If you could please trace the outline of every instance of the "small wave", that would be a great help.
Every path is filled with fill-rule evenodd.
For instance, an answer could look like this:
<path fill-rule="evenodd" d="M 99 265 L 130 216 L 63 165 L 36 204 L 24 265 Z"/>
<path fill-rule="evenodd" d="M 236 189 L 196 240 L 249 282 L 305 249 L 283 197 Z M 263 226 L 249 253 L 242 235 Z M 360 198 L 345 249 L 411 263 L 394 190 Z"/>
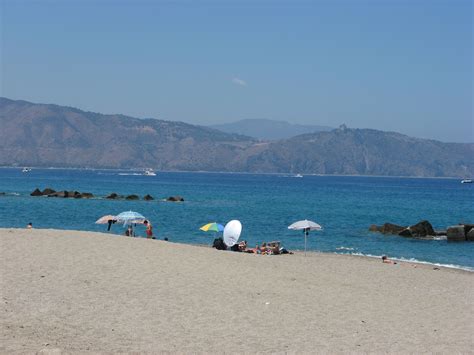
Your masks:
<path fill-rule="evenodd" d="M 474 267 L 463 266 L 459 265 L 452 264 L 432 263 L 434 262 L 421 261 L 417 259 L 413 258 L 406 258 L 402 257 L 398 258 L 394 257 L 390 257 L 391 261 L 392 260 L 403 262 L 408 262 L 412 263 L 428 265 L 433 266 L 437 266 L 447 268 L 458 269 L 471 272 L 474 272 Z M 350 255 L 368 257 L 372 258 L 376 258 L 378 259 L 382 257 L 382 255 L 363 254 L 363 253 L 358 252 L 354 252 L 352 253 L 335 253 L 337 254 Z"/>
<path fill-rule="evenodd" d="M 20 193 L 14 192 L 3 192 L 5 193 L 0 193 L 0 196 L 20 196 Z"/>
<path fill-rule="evenodd" d="M 343 246 L 336 248 L 336 250 L 355 250 L 354 248 L 346 247 Z"/>
<path fill-rule="evenodd" d="M 138 173 L 118 173 L 118 175 L 125 176 L 141 176 L 144 174 Z"/>

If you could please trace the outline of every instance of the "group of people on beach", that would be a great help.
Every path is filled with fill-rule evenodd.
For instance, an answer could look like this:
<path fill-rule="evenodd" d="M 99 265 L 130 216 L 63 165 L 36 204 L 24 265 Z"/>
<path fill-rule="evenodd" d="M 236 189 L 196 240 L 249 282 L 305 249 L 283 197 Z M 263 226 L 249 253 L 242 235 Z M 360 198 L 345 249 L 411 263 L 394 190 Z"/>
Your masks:
<path fill-rule="evenodd" d="M 220 250 L 230 250 L 236 252 L 252 253 L 256 254 L 267 255 L 294 254 L 293 253 L 282 247 L 280 241 L 264 242 L 259 247 L 258 243 L 254 248 L 249 248 L 246 239 L 240 242 L 235 244 L 229 248 L 224 242 L 223 238 L 219 237 L 214 240 L 213 244 L 213 248 Z"/>
<path fill-rule="evenodd" d="M 147 240 L 148 239 L 156 239 L 153 235 L 153 228 L 152 224 L 148 220 L 144 220 L 143 224 L 144 224 L 146 229 L 145 231 Z M 125 231 L 125 236 L 134 237 L 136 237 L 132 223 L 131 225 L 130 223 Z"/>

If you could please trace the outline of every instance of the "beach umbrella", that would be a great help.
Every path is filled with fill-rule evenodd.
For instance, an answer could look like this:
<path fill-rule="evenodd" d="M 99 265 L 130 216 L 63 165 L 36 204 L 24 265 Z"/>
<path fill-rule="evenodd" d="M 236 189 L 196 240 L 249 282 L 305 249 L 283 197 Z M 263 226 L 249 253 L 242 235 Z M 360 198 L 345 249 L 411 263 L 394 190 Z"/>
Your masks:
<path fill-rule="evenodd" d="M 221 232 L 224 230 L 224 226 L 216 222 L 212 222 L 202 226 L 199 229 L 205 232 L 211 231 L 216 232 Z"/>
<path fill-rule="evenodd" d="M 117 222 L 121 223 L 125 224 L 123 225 L 130 224 L 143 223 L 146 219 L 144 216 L 137 212 L 131 211 L 126 211 L 117 215 L 116 218 Z"/>
<path fill-rule="evenodd" d="M 231 221 L 227 223 L 224 229 L 223 235 L 224 243 L 228 246 L 226 247 L 231 247 L 236 244 L 241 234 L 242 230 L 242 225 L 240 221 L 236 220 L 231 220 Z"/>
<path fill-rule="evenodd" d="M 318 224 L 312 221 L 306 220 L 302 220 L 295 222 L 289 226 L 288 225 L 288 229 L 295 230 L 302 230 L 304 231 L 305 239 L 305 254 L 306 256 L 307 237 L 309 233 L 309 231 L 314 230 L 322 230 L 322 227 Z"/>
<path fill-rule="evenodd" d="M 117 218 L 116 216 L 112 215 L 106 215 L 101 217 L 94 223 L 97 224 L 107 224 L 109 220 L 116 220 Z"/>

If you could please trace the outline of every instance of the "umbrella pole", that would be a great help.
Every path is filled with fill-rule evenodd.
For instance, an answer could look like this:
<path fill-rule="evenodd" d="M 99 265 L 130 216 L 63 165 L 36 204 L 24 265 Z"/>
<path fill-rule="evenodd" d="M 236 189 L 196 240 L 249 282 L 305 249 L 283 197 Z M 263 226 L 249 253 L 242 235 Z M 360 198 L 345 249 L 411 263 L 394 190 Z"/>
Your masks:
<path fill-rule="evenodd" d="M 306 258 L 307 241 L 307 234 L 308 234 L 307 230 L 304 231 L 305 235 L 305 252 L 304 254 Z"/>

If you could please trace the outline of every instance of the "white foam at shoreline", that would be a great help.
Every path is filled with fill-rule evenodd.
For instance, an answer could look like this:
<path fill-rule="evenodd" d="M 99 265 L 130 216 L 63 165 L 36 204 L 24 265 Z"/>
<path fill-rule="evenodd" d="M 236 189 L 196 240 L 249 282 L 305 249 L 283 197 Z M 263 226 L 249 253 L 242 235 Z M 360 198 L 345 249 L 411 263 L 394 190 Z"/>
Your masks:
<path fill-rule="evenodd" d="M 419 264 L 429 265 L 443 267 L 447 268 L 458 269 L 471 272 L 474 272 L 474 268 L 472 267 L 463 266 L 451 264 L 445 264 L 423 261 L 421 261 L 414 258 L 410 258 L 408 259 L 403 257 L 399 258 L 394 257 L 390 257 L 391 261 L 392 260 L 403 262 L 407 262 Z M 367 257 L 379 259 L 383 256 L 381 255 L 364 254 L 359 252 L 351 253 L 337 253 L 337 252 L 334 254 L 343 255 L 350 255 Z"/>

